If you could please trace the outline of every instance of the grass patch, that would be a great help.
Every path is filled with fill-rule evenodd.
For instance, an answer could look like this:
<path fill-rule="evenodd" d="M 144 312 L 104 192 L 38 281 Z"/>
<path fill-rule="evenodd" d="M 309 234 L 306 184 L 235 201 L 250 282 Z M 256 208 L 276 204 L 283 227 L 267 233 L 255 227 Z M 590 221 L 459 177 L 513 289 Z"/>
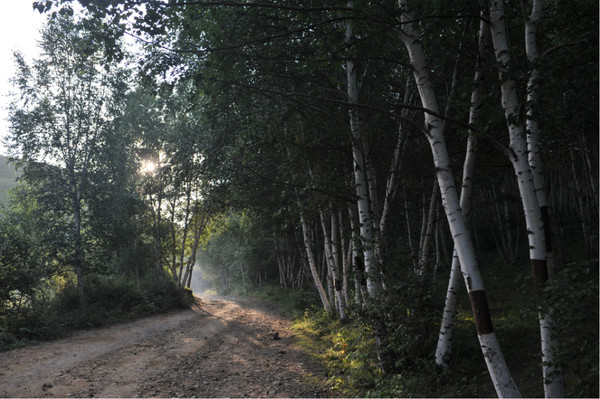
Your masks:
<path fill-rule="evenodd" d="M 295 319 L 293 327 L 299 346 L 326 367 L 328 373 L 327 380 L 327 388 L 337 396 L 351 397 L 360 396 L 369 389 L 374 388 L 378 370 L 373 360 L 376 359 L 373 352 L 375 348 L 370 328 L 351 324 L 343 324 L 338 320 L 334 320 L 323 311 L 314 307 L 305 311 L 303 317 Z"/>
<path fill-rule="evenodd" d="M 352 397 L 482 397 L 495 395 L 487 374 L 478 346 L 469 344 L 460 348 L 460 353 L 471 360 L 458 363 L 453 371 L 443 372 L 435 369 L 432 356 L 430 364 L 415 364 L 414 368 L 405 370 L 392 375 L 384 375 L 378 365 L 375 343 L 370 326 L 356 321 L 345 325 L 327 316 L 323 311 L 316 309 L 305 311 L 304 317 L 296 320 L 294 324 L 299 346 L 327 368 L 327 386 L 334 396 Z M 457 332 L 459 336 L 469 327 L 471 323 L 458 323 Z M 479 359 L 482 367 L 474 365 L 472 354 Z"/>
<path fill-rule="evenodd" d="M 320 300 L 312 288 L 304 288 L 296 290 L 287 290 L 277 285 L 269 284 L 249 291 L 248 296 L 271 302 L 275 302 L 287 316 L 293 319 L 297 319 L 302 317 L 306 309 L 316 309 L 320 304 Z"/>

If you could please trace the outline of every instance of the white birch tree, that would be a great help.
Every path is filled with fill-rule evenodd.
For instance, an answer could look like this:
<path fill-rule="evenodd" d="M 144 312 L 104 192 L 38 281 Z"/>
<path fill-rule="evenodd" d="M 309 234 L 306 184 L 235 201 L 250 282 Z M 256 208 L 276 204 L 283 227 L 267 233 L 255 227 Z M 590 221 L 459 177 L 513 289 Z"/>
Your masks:
<path fill-rule="evenodd" d="M 309 227 L 304 215 L 301 214 L 300 218 L 304 245 L 307 255 L 307 259 L 313 281 L 325 310 L 329 315 L 333 314 L 333 309 L 331 305 L 321 281 L 317 268 L 316 261 L 311 243 Z M 297 204 L 301 207 L 300 203 Z"/>
<path fill-rule="evenodd" d="M 511 55 L 508 43 L 503 0 L 490 0 L 490 27 L 498 69 L 502 98 L 501 102 L 508 128 L 510 142 L 508 154 L 516 175 L 527 228 L 530 260 L 533 274 L 536 285 L 543 286 L 548 278 L 547 245 L 545 222 L 542 209 L 540 205 L 540 198 L 545 206 L 541 168 L 536 112 L 530 108 L 527 117 L 527 129 L 522 125 L 519 113 L 521 106 L 511 63 Z M 545 311 L 539 313 L 542 352 L 544 387 L 546 397 L 564 397 L 564 388 L 562 374 L 554 359 L 554 354 L 557 344 L 553 335 L 553 324 L 551 312 Z M 526 24 L 526 52 L 530 61 L 537 62 L 537 50 L 535 42 L 536 27 L 542 8 L 542 2 L 536 0 L 529 20 Z M 528 104 L 536 106 L 536 88 L 539 77 L 535 64 L 528 83 Z M 529 140 L 525 139 L 528 133 Z"/>
<path fill-rule="evenodd" d="M 423 107 L 425 111 L 425 134 L 431 147 L 435 165 L 443 203 L 466 285 L 473 311 L 479 340 L 489 373 L 499 397 L 519 397 L 520 393 L 505 362 L 493 327 L 486 294 L 477 263 L 471 239 L 459 204 L 458 197 L 451 169 L 443 131 L 443 122 L 440 115 L 436 97 L 427 67 L 421 42 L 419 36 L 413 27 L 413 19 L 409 12 L 407 0 L 399 0 L 398 3 L 402 11 L 402 24 L 399 36 L 408 51 L 413 72 Z"/>
<path fill-rule="evenodd" d="M 331 213 L 331 232 L 327 227 L 327 222 L 323 211 L 321 209 L 319 215 L 323 232 L 325 251 L 325 256 L 332 279 L 332 286 L 334 293 L 336 307 L 341 321 L 347 321 L 346 306 L 346 302 L 342 291 L 339 260 L 337 246 L 337 224 L 335 215 Z"/>
<path fill-rule="evenodd" d="M 453 326 L 457 308 L 460 277 L 460 264 L 457 252 L 454 249 L 449 281 L 446 295 L 442 321 L 438 338 L 435 357 L 436 365 L 446 369 L 452 352 Z M 480 109 L 482 102 L 482 88 L 484 76 L 483 66 L 489 34 L 489 28 L 485 20 L 486 12 L 482 11 L 478 34 L 478 57 L 473 82 L 473 88 L 471 94 L 469 116 L 469 126 L 473 128 L 477 125 L 480 115 Z M 478 138 L 474 131 L 469 131 L 468 136 L 466 154 L 463 166 L 462 185 L 460 197 L 460 206 L 465 221 L 469 218 L 472 194 Z"/>

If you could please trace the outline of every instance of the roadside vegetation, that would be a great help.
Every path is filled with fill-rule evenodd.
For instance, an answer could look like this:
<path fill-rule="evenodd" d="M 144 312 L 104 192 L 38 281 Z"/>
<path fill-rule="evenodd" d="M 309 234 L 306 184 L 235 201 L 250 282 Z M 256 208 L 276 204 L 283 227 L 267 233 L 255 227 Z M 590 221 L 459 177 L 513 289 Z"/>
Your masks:
<path fill-rule="evenodd" d="M 378 364 L 376 347 L 369 321 L 364 312 L 351 306 L 351 322 L 344 323 L 327 315 L 319 306 L 319 297 L 311 291 L 288 292 L 272 286 L 254 294 L 264 299 L 275 301 L 293 318 L 297 344 L 325 367 L 328 374 L 328 386 L 332 396 L 353 397 L 494 397 L 495 393 L 478 346 L 469 302 L 465 291 L 460 296 L 459 310 L 456 318 L 455 351 L 449 363 L 453 366 L 446 371 L 431 365 L 441 313 L 432 309 L 429 321 L 422 313 L 409 318 L 411 304 L 405 302 L 394 305 L 405 310 L 407 315 L 396 324 L 394 350 L 397 355 L 396 372 L 392 375 L 383 374 Z M 598 273 L 581 264 L 572 264 L 557 277 L 554 285 L 547 290 L 547 295 L 556 295 L 559 305 L 557 315 L 562 325 L 569 326 L 560 332 L 564 338 L 559 353 L 564 372 L 567 397 L 595 397 L 598 390 L 598 334 L 590 331 L 598 331 Z M 524 396 L 529 397 L 543 397 L 543 387 L 539 382 L 539 347 L 536 342 L 540 329 L 536 321 L 537 305 L 528 294 L 530 278 L 526 269 L 513 265 L 504 267 L 504 278 L 493 278 L 491 270 L 483 274 L 490 279 L 488 287 L 495 312 L 494 322 L 509 365 L 512 369 Z M 577 293 L 560 293 L 565 285 L 575 283 L 583 289 Z M 437 286 L 437 302 L 443 299 L 443 287 Z M 506 294 L 506 287 L 517 287 L 510 295 Z"/>
<path fill-rule="evenodd" d="M 83 311 L 79 305 L 77 289 L 72 278 L 54 278 L 49 280 L 32 295 L 19 297 L 14 294 L 11 301 L 3 301 L 0 311 L 0 351 L 10 350 L 48 340 L 65 337 L 79 330 L 85 330 L 133 320 L 156 314 L 189 307 L 193 301 L 191 291 L 177 286 L 168 276 L 157 274 L 144 276 L 140 281 L 131 276 L 105 275 L 91 275 L 86 280 L 89 305 Z"/>

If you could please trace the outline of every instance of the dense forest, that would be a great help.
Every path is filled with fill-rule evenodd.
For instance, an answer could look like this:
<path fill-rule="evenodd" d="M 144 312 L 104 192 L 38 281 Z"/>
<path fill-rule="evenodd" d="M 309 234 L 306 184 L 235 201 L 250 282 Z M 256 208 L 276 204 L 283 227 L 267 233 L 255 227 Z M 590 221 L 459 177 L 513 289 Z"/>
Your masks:
<path fill-rule="evenodd" d="M 20 177 L 0 215 L 0 348 L 12 348 L 25 340 L 48 339 L 68 331 L 150 314 L 190 303 L 192 281 L 221 294 L 246 294 L 279 286 L 315 324 L 337 337 L 327 362 L 346 395 L 405 396 L 598 396 L 598 2 L 590 0 L 335 1 L 45 0 L 32 3 L 48 19 L 40 38 L 41 55 L 30 64 L 17 52 L 7 144 Z"/>

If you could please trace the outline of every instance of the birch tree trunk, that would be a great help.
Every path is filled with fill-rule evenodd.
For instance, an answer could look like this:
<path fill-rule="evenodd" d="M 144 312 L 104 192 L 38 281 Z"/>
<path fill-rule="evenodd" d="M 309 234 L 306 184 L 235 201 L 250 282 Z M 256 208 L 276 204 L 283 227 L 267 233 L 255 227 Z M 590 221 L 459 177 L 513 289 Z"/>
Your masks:
<path fill-rule="evenodd" d="M 443 132 L 443 124 L 439 114 L 439 109 L 431 80 L 427 68 L 421 43 L 417 33 L 413 30 L 411 17 L 407 12 L 407 0 L 399 0 L 398 4 L 403 11 L 400 37 L 407 49 L 423 107 L 427 110 L 425 114 L 426 136 L 430 144 L 434 160 L 443 203 L 469 295 L 476 325 L 480 344 L 490 376 L 499 397 L 515 397 L 520 395 L 506 364 L 494 331 L 485 290 L 475 257 L 473 246 L 459 204 L 457 192 L 450 166 L 448 153 Z"/>
<path fill-rule="evenodd" d="M 442 321 L 439 334 L 435 357 L 436 365 L 446 370 L 452 353 L 453 325 L 457 308 L 460 277 L 460 263 L 456 249 L 454 248 L 450 275 L 445 302 Z M 474 85 L 471 95 L 469 117 L 469 126 L 475 127 L 479 120 L 479 113 L 482 102 L 482 87 L 484 75 L 483 68 L 483 60 L 489 38 L 487 24 L 484 19 L 485 15 L 482 10 L 478 36 L 478 50 L 479 54 L 474 77 Z M 462 186 L 460 197 L 460 206 L 462 210 L 463 217 L 468 220 L 471 202 L 477 147 L 477 136 L 469 131 L 465 160 L 463 165 Z"/>
<path fill-rule="evenodd" d="M 374 174 L 370 172 L 366 160 L 365 135 L 362 117 L 358 106 L 360 102 L 358 71 L 358 66 L 353 58 L 349 57 L 346 61 L 347 93 L 349 108 L 350 126 L 352 137 L 353 171 L 356 193 L 359 222 L 359 229 L 363 254 L 364 268 L 367 286 L 367 292 L 369 299 L 377 297 L 381 294 L 383 287 L 380 262 L 377 256 L 379 250 L 378 235 L 374 230 L 374 221 L 373 210 L 376 205 L 376 196 L 374 192 Z M 372 321 L 378 357 L 379 365 L 384 373 L 390 372 L 393 368 L 394 363 L 389 350 L 385 342 L 387 338 L 387 331 L 383 318 L 379 315 L 375 315 Z M 345 41 L 347 46 L 351 46 L 354 34 L 352 21 L 346 21 Z M 348 8 L 354 8 L 353 1 L 348 1 Z"/>
<path fill-rule="evenodd" d="M 346 231 L 344 227 L 344 222 L 342 210 L 340 209 L 338 212 L 338 218 L 340 234 L 341 250 L 342 272 L 342 289 L 345 303 L 347 304 L 350 302 L 349 289 L 349 279 L 348 274 L 349 266 L 349 262 L 351 258 L 351 242 L 347 239 L 346 235 Z"/>
<path fill-rule="evenodd" d="M 511 154 L 510 158 L 516 174 L 525 216 L 529 242 L 532 271 L 535 283 L 541 286 L 548 280 L 547 244 L 545 222 L 543 212 L 540 206 L 540 192 L 545 207 L 545 197 L 539 181 L 536 185 L 536 178 L 541 180 L 541 164 L 539 158 L 538 140 L 530 137 L 529 144 L 525 142 L 523 125 L 519 122 L 519 113 L 520 105 L 515 81 L 512 77 L 510 52 L 508 45 L 503 0 L 490 0 L 490 25 L 501 85 L 502 103 L 509 132 Z M 553 335 L 552 317 L 549 312 L 540 312 L 539 317 L 541 335 L 544 387 L 546 397 L 564 397 L 562 373 L 554 363 L 554 354 L 557 344 Z M 541 12 L 542 2 L 535 0 L 531 18 L 526 28 L 527 57 L 537 58 L 537 50 L 535 46 L 535 28 Z M 534 72 L 535 78 L 528 83 L 528 98 L 537 98 L 537 67 Z M 537 134 L 537 118 L 533 114 L 528 116 L 528 129 L 534 129 Z M 536 153 L 531 155 L 534 165 L 530 165 L 530 150 Z"/>
<path fill-rule="evenodd" d="M 286 271 L 284 267 L 284 257 L 279 247 L 275 233 L 273 233 L 274 244 L 275 246 L 276 255 L 278 266 L 279 279 L 280 287 L 287 289 L 287 280 Z"/>
<path fill-rule="evenodd" d="M 85 309 L 86 305 L 84 290 L 83 261 L 83 251 L 81 231 L 81 192 L 78 190 L 76 182 L 73 186 L 73 199 L 74 235 L 74 243 L 75 267 L 77 279 L 77 287 L 79 299 L 79 304 L 81 309 Z"/>
<path fill-rule="evenodd" d="M 335 301 L 340 320 L 345 321 L 347 320 L 345 300 L 342 293 L 341 284 L 339 277 L 339 260 L 337 260 L 337 252 L 336 245 L 337 225 L 332 225 L 331 236 L 327 228 L 326 221 L 323 211 L 320 211 L 320 217 L 325 243 L 325 256 L 328 263 L 331 279 L 332 290 L 335 296 Z M 332 220 L 336 219 L 332 214 Z"/>
<path fill-rule="evenodd" d="M 359 94 L 358 67 L 352 59 L 346 59 L 347 89 L 348 100 L 350 104 L 349 112 L 352 137 L 353 168 L 358 210 L 360 238 L 361 238 L 368 292 L 370 296 L 375 296 L 380 293 L 382 287 L 375 252 L 376 243 L 373 231 L 373 220 L 369 198 L 369 184 L 363 146 L 364 127 L 359 108 Z M 351 43 L 353 35 L 353 27 L 351 22 L 346 23 L 346 40 L 347 44 Z M 348 1 L 348 7 L 353 8 L 353 1 Z"/>
<path fill-rule="evenodd" d="M 332 308 L 325 291 L 318 273 L 315 259 L 314 254 L 312 250 L 309 229 L 306 221 L 303 215 L 300 215 L 305 249 L 307 254 L 307 258 L 312 277 L 316 288 L 324 308 L 327 313 L 331 315 L 332 313 Z"/>
<path fill-rule="evenodd" d="M 364 296 L 366 289 L 366 285 L 362 283 L 367 280 L 364 275 L 364 269 L 360 264 L 360 235 L 356 220 L 357 218 L 352 206 L 353 205 L 349 205 L 348 208 L 351 232 L 351 261 L 352 269 L 354 272 L 355 298 L 355 302 L 359 309 L 363 307 L 365 300 Z"/>
<path fill-rule="evenodd" d="M 438 183 L 435 179 L 433 187 L 426 219 L 425 226 L 419 257 L 419 265 L 416 271 L 416 274 L 421 277 L 425 277 L 430 270 L 431 254 L 433 247 L 433 240 L 435 221 L 435 212 L 438 206 Z"/>
<path fill-rule="evenodd" d="M 553 269 L 553 263 L 551 235 L 551 229 L 546 194 L 544 187 L 543 166 L 541 158 L 539 123 L 538 110 L 539 106 L 538 95 L 540 76 L 539 70 L 537 65 L 539 60 L 536 37 L 537 27 L 541 17 L 543 5 L 543 0 L 533 0 L 532 9 L 531 13 L 525 24 L 525 45 L 527 58 L 531 68 L 527 86 L 526 117 L 528 160 L 532 173 L 538 201 L 544 226 L 544 230 L 546 243 L 546 251 L 547 267 L 551 272 Z"/>
<path fill-rule="evenodd" d="M 334 287 L 337 301 L 340 320 L 347 321 L 346 302 L 346 298 L 343 291 L 343 270 L 342 265 L 343 261 L 340 257 L 340 255 L 343 259 L 343 255 L 338 248 L 338 235 L 339 227 L 337 221 L 337 215 L 332 209 L 330 217 L 331 225 L 331 250 L 334 263 L 332 266 L 334 266 Z"/>

